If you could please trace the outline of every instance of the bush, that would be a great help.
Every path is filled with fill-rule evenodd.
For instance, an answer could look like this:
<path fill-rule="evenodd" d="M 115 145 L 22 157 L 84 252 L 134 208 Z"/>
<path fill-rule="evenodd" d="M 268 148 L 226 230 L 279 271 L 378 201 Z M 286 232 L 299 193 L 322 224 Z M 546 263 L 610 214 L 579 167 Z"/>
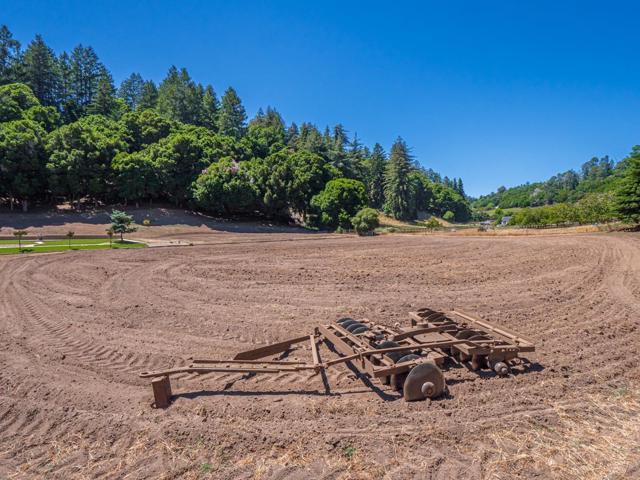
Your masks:
<path fill-rule="evenodd" d="M 357 213 L 351 220 L 351 222 L 358 235 L 365 235 L 372 234 L 375 229 L 379 226 L 379 218 L 378 213 L 375 209 L 369 208 L 364 208 Z"/>
<path fill-rule="evenodd" d="M 358 211 L 366 206 L 367 199 L 365 187 L 362 182 L 355 180 L 343 178 L 339 178 L 327 182 L 323 191 L 313 197 L 310 203 L 315 210 L 317 223 L 322 226 L 333 229 L 340 227 L 348 230 L 351 226 L 351 219 Z"/>
<path fill-rule="evenodd" d="M 199 176 L 192 186 L 192 194 L 197 206 L 206 211 L 216 214 L 232 214 L 245 213 L 256 209 L 257 199 L 257 194 L 245 162 L 238 163 L 229 158 L 223 158 L 218 162 L 211 165 Z"/>
<path fill-rule="evenodd" d="M 441 224 L 434 218 L 432 217 L 430 220 L 425 223 L 425 227 L 431 230 L 437 229 L 441 228 Z"/>
<path fill-rule="evenodd" d="M 445 221 L 450 222 L 454 221 L 455 217 L 455 215 L 453 212 L 449 210 L 444 213 L 443 218 Z"/>

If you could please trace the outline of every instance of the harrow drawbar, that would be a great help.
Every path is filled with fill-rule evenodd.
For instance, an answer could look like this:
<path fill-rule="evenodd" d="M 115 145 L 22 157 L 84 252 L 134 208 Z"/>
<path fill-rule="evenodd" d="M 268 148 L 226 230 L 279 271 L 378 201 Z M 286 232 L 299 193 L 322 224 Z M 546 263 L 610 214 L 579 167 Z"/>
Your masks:
<path fill-rule="evenodd" d="M 316 374 L 342 363 L 349 363 L 362 374 L 379 380 L 383 385 L 390 385 L 395 391 L 401 391 L 405 400 L 410 401 L 439 397 L 447 391 L 443 369 L 452 364 L 461 364 L 472 370 L 490 369 L 500 376 L 508 376 L 513 364 L 522 362 L 520 353 L 536 351 L 534 344 L 513 332 L 460 310 L 444 312 L 424 308 L 410 313 L 410 326 L 403 328 L 380 325 L 365 319 L 359 321 L 345 316 L 332 324 L 316 327 L 313 334 L 294 338 L 240 353 L 230 360 L 195 358 L 189 365 L 163 370 L 139 373 L 141 378 L 152 378 L 155 406 L 161 408 L 169 406 L 172 397 L 170 375 L 188 373 L 203 374 L 217 372 L 255 374 L 278 374 L 289 372 L 311 371 Z M 303 342 L 308 342 L 311 350 L 311 361 L 267 359 L 288 351 Z M 318 347 L 323 344 L 339 354 L 338 358 L 321 362 Z"/>

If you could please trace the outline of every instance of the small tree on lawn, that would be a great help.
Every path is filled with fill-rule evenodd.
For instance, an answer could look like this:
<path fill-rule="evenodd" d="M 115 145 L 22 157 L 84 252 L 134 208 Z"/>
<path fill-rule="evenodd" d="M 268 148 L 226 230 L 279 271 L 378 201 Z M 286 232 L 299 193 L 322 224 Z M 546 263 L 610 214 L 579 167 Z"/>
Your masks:
<path fill-rule="evenodd" d="M 68 240 L 68 246 L 70 250 L 71 248 L 71 242 L 74 236 L 75 236 L 75 232 L 73 231 L 68 231 L 66 234 L 66 236 Z"/>
<path fill-rule="evenodd" d="M 29 233 L 25 230 L 17 230 L 13 232 L 13 234 L 16 238 L 17 237 L 19 244 L 19 251 L 22 251 L 22 248 L 21 243 L 22 237 L 26 236 Z"/>
<path fill-rule="evenodd" d="M 111 225 L 111 229 L 115 233 L 120 234 L 120 241 L 123 242 L 124 241 L 123 237 L 124 233 L 130 233 L 134 232 L 138 229 L 132 226 L 133 221 L 133 217 L 129 215 L 122 211 L 114 210 L 111 214 L 110 218 L 112 223 Z"/>
<path fill-rule="evenodd" d="M 112 228 L 108 228 L 106 231 L 107 234 L 109 238 L 109 245 L 111 249 L 112 247 L 112 241 L 113 239 L 114 231 Z"/>

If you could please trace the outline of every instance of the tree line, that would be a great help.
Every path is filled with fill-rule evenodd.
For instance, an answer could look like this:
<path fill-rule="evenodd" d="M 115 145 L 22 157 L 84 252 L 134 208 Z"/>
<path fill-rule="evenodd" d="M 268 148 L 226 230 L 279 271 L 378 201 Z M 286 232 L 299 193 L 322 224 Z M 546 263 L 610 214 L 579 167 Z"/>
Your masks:
<path fill-rule="evenodd" d="M 273 218 L 296 218 L 319 226 L 350 228 L 349 219 L 362 207 L 380 209 L 397 219 L 410 220 L 425 212 L 465 222 L 470 216 L 470 207 L 461 179 L 443 178 L 431 169 L 423 169 L 413 158 L 405 141 L 399 136 L 388 153 L 377 143 L 370 148 L 362 144 L 356 133 L 351 138 L 341 124 L 321 130 L 311 123 L 287 124 L 274 108 L 261 109 L 250 121 L 237 91 L 229 86 L 220 99 L 212 86 L 194 82 L 186 69 L 171 68 L 158 85 L 134 72 L 116 87 L 110 73 L 90 46 L 77 45 L 71 52 L 57 55 L 38 34 L 24 51 L 5 25 L 0 28 L 0 197 L 12 205 L 21 201 L 25 209 L 29 202 L 81 202 L 133 204 L 160 201 L 222 215 L 263 215 Z"/>
<path fill-rule="evenodd" d="M 497 208 L 533 207 L 563 203 L 574 203 L 591 193 L 601 193 L 616 190 L 627 164 L 626 160 L 616 163 L 607 156 L 601 158 L 594 157 L 582 165 L 579 171 L 573 169 L 557 174 L 545 181 L 525 184 L 509 188 L 502 186 L 497 191 L 480 197 L 473 202 L 473 206 L 477 208 Z"/>
<path fill-rule="evenodd" d="M 505 216 L 510 216 L 509 225 L 538 225 L 568 223 L 600 223 L 618 220 L 633 223 L 640 223 L 640 146 L 635 146 L 627 157 L 616 163 L 607 156 L 601 158 L 595 157 L 583 164 L 579 172 L 572 170 L 554 176 L 545 182 L 523 185 L 507 189 L 502 187 L 496 192 L 473 201 L 475 216 L 484 218 L 489 217 L 498 222 Z"/>

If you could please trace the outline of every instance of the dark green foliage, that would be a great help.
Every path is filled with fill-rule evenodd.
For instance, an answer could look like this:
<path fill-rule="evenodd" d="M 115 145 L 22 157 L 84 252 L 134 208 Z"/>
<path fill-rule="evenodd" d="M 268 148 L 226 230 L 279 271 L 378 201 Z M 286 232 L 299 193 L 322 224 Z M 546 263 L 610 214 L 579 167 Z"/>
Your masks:
<path fill-rule="evenodd" d="M 23 118 L 25 111 L 33 107 L 39 106 L 39 102 L 31 90 L 28 86 L 20 83 L 16 83 L 0 86 L 0 122 L 16 120 Z"/>
<path fill-rule="evenodd" d="M 156 86 L 153 81 L 145 81 L 142 87 L 139 101 L 135 107 L 140 110 L 153 109 L 157 108 L 158 96 L 158 91 Z"/>
<path fill-rule="evenodd" d="M 386 165 L 387 161 L 386 156 L 382 147 L 379 143 L 376 143 L 373 148 L 372 154 L 368 160 L 368 175 L 367 181 L 369 204 L 374 208 L 378 209 L 382 208 L 384 201 L 384 177 L 386 169 Z"/>
<path fill-rule="evenodd" d="M 144 152 L 135 152 L 130 154 L 124 153 L 117 154 L 112 163 L 112 167 L 115 177 L 114 181 L 119 197 L 126 204 L 131 201 L 136 202 L 146 200 L 151 201 L 160 197 L 162 193 L 161 188 L 161 181 L 158 169 L 151 158 Z"/>
<path fill-rule="evenodd" d="M 123 239 L 123 234 L 135 232 L 137 228 L 133 226 L 133 217 L 129 216 L 124 212 L 115 210 L 110 214 L 111 225 L 110 229 L 112 232 L 120 234 L 120 239 L 122 243 Z"/>
<path fill-rule="evenodd" d="M 295 152 L 288 149 L 285 149 L 262 160 L 257 159 L 252 162 L 252 175 L 259 190 L 262 204 L 261 209 L 270 217 L 289 217 L 292 212 L 299 213 L 306 217 L 311 199 L 315 194 L 321 191 L 327 181 L 336 175 L 336 171 L 330 166 L 326 164 L 320 156 L 306 151 Z"/>
<path fill-rule="evenodd" d="M 537 207 L 531 207 L 520 209 L 514 212 L 510 212 L 512 217 L 509 223 L 511 225 L 544 225 L 570 223 L 578 223 L 582 224 L 607 222 L 615 218 L 615 201 L 613 193 L 607 192 L 605 193 L 591 193 L 586 195 L 577 202 L 572 204 L 562 203 Z M 496 221 L 500 221 L 503 215 L 496 215 Z"/>
<path fill-rule="evenodd" d="M 249 123 L 247 131 L 247 138 L 250 143 L 253 155 L 260 158 L 264 158 L 283 149 L 285 145 L 285 126 L 281 116 L 275 109 L 268 107 L 266 114 L 260 109 L 253 120 Z"/>
<path fill-rule="evenodd" d="M 19 80 L 20 73 L 19 69 L 21 56 L 20 48 L 21 48 L 20 42 L 13 38 L 12 34 L 5 24 L 0 27 L 0 85 L 14 82 Z"/>
<path fill-rule="evenodd" d="M 96 96 L 100 84 L 107 72 L 104 66 L 99 60 L 97 55 L 92 47 L 86 47 L 79 45 L 72 50 L 69 60 L 70 90 L 68 93 L 74 110 L 73 115 L 84 115 Z"/>
<path fill-rule="evenodd" d="M 202 97 L 202 109 L 201 118 L 199 123 L 204 126 L 215 132 L 218 131 L 220 105 L 216 94 L 212 86 L 208 85 L 204 90 Z"/>
<path fill-rule="evenodd" d="M 76 122 L 62 127 L 50 134 L 47 141 L 47 150 L 49 157 L 48 167 L 50 178 L 50 188 L 54 194 L 66 196 L 72 200 L 88 196 L 96 199 L 107 200 L 111 191 L 112 175 L 111 162 L 119 152 L 126 152 L 128 146 L 123 127 L 118 123 L 101 116 L 95 115 L 85 117 Z"/>
<path fill-rule="evenodd" d="M 177 205 L 185 205 L 191 200 L 191 185 L 202 172 L 211 164 L 224 157 L 230 157 L 235 159 L 242 160 L 246 158 L 246 152 L 230 138 L 217 135 L 202 127 L 186 126 L 151 144 L 134 157 L 144 159 L 154 165 L 160 186 L 161 197 L 172 202 Z M 148 165 L 140 160 L 136 160 L 137 164 Z M 120 162 L 126 161 L 122 158 Z"/>
<path fill-rule="evenodd" d="M 13 121 L 0 123 L 0 196 L 23 201 L 23 205 L 26 211 L 26 201 L 37 198 L 42 196 L 46 183 L 46 176 L 45 165 L 46 161 L 45 148 L 46 131 L 37 123 L 30 120 L 15 120 Z"/>
<path fill-rule="evenodd" d="M 135 110 L 141 102 L 143 94 L 143 90 L 145 87 L 145 83 L 141 75 L 137 73 L 133 73 L 121 83 L 117 93 L 117 96 L 122 99 L 131 110 Z M 147 108 L 153 108 L 152 106 Z"/>
<path fill-rule="evenodd" d="M 366 206 L 367 199 L 365 185 L 361 182 L 356 180 L 344 178 L 338 178 L 328 182 L 322 192 L 312 198 L 311 204 L 314 208 L 317 215 L 317 221 L 320 226 L 333 229 L 340 227 L 348 230 L 351 226 L 351 219 L 358 211 Z"/>
<path fill-rule="evenodd" d="M 410 175 L 412 171 L 412 159 L 409 153 L 408 147 L 402 138 L 398 137 L 392 148 L 388 164 L 385 173 L 385 200 L 384 209 L 388 214 L 397 219 L 404 220 L 408 220 L 412 218 L 412 198 L 414 194 L 410 180 Z"/>
<path fill-rule="evenodd" d="M 627 222 L 640 223 L 640 146 L 635 146 L 630 155 L 624 162 L 625 168 L 616 199 L 616 209 L 620 217 Z"/>
<path fill-rule="evenodd" d="M 57 98 L 59 77 L 57 67 L 57 61 L 53 50 L 47 46 L 40 35 L 36 35 L 35 39 L 30 43 L 25 52 L 22 62 L 22 72 L 21 70 L 22 81 L 29 86 L 42 105 L 47 106 L 53 106 L 57 104 Z"/>
<path fill-rule="evenodd" d="M 198 93 L 198 89 L 185 68 L 178 71 L 176 67 L 172 66 L 169 70 L 167 76 L 161 83 L 158 89 L 158 93 L 157 108 L 160 114 L 170 120 L 193 124 L 197 124 L 201 116 L 202 103 L 201 98 Z"/>
<path fill-rule="evenodd" d="M 379 225 L 379 215 L 377 210 L 370 208 L 362 208 L 351 220 L 351 222 L 358 235 L 367 235 L 372 234 Z"/>
<path fill-rule="evenodd" d="M 23 112 L 23 117 L 26 119 L 31 120 L 37 123 L 48 132 L 50 132 L 60 126 L 61 119 L 59 114 L 55 108 L 51 106 L 47 107 L 39 106 L 35 106 Z"/>
<path fill-rule="evenodd" d="M 217 214 L 227 214 L 250 213 L 256 209 L 258 198 L 258 192 L 252 178 L 248 162 L 236 162 L 227 157 L 211 165 L 198 178 L 193 186 L 193 196 L 197 206 L 203 210 Z"/>
<path fill-rule="evenodd" d="M 142 149 L 151 144 L 156 143 L 161 139 L 169 135 L 171 131 L 176 129 L 176 124 L 159 115 L 155 110 L 147 109 L 149 110 L 138 110 L 124 114 L 120 120 L 123 125 L 129 141 L 129 151 L 137 151 Z"/>
<path fill-rule="evenodd" d="M 0 124 L 2 140 L 0 203 L 17 199 L 60 201 L 170 201 L 177 205 L 193 205 L 221 214 L 247 213 L 305 221 L 312 208 L 319 208 L 327 226 L 349 228 L 349 219 L 354 213 L 352 197 L 364 183 L 371 207 L 381 208 L 385 202 L 385 171 L 387 175 L 388 204 L 400 218 L 412 219 L 422 212 L 452 211 L 461 219 L 467 206 L 459 178 L 437 188 L 440 176 L 411 162 L 403 141 L 403 167 L 397 157 L 393 168 L 388 167 L 383 149 L 377 143 L 371 152 L 354 134 L 351 139 L 341 123 L 323 133 L 310 123 L 286 125 L 279 113 L 271 107 L 259 111 L 247 126 L 247 114 L 234 88 L 228 88 L 219 102 L 214 87 L 193 82 L 186 69 L 171 68 L 159 87 L 134 72 L 116 88 L 111 75 L 91 47 L 77 45 L 70 53 L 62 52 L 57 56 L 38 35 L 24 52 L 6 27 L 0 27 Z M 332 203 L 335 196 L 343 195 L 347 205 L 343 207 Z M 341 177 L 357 183 L 327 183 Z M 312 207 L 314 196 L 320 203 Z M 365 206 L 359 197 L 358 207 Z"/>
<path fill-rule="evenodd" d="M 479 198 L 473 204 L 475 208 L 489 208 L 498 206 L 502 208 L 529 207 L 568 202 L 576 202 L 589 193 L 605 192 L 615 190 L 620 178 L 622 170 L 622 162 L 617 165 L 606 156 L 600 159 L 595 157 L 582 165 L 580 173 L 570 170 L 556 175 L 544 182 L 529 183 L 511 188 L 500 187 L 496 192 Z"/>
<path fill-rule="evenodd" d="M 231 86 L 225 92 L 222 98 L 219 120 L 219 133 L 238 139 L 244 135 L 246 119 L 246 113 L 241 101 L 236 92 Z"/>
<path fill-rule="evenodd" d="M 118 110 L 118 102 L 116 101 L 115 90 L 111 76 L 108 72 L 104 71 L 100 76 L 94 98 L 87 109 L 87 113 L 94 115 L 102 115 L 108 117 L 113 117 L 117 116 Z"/>

